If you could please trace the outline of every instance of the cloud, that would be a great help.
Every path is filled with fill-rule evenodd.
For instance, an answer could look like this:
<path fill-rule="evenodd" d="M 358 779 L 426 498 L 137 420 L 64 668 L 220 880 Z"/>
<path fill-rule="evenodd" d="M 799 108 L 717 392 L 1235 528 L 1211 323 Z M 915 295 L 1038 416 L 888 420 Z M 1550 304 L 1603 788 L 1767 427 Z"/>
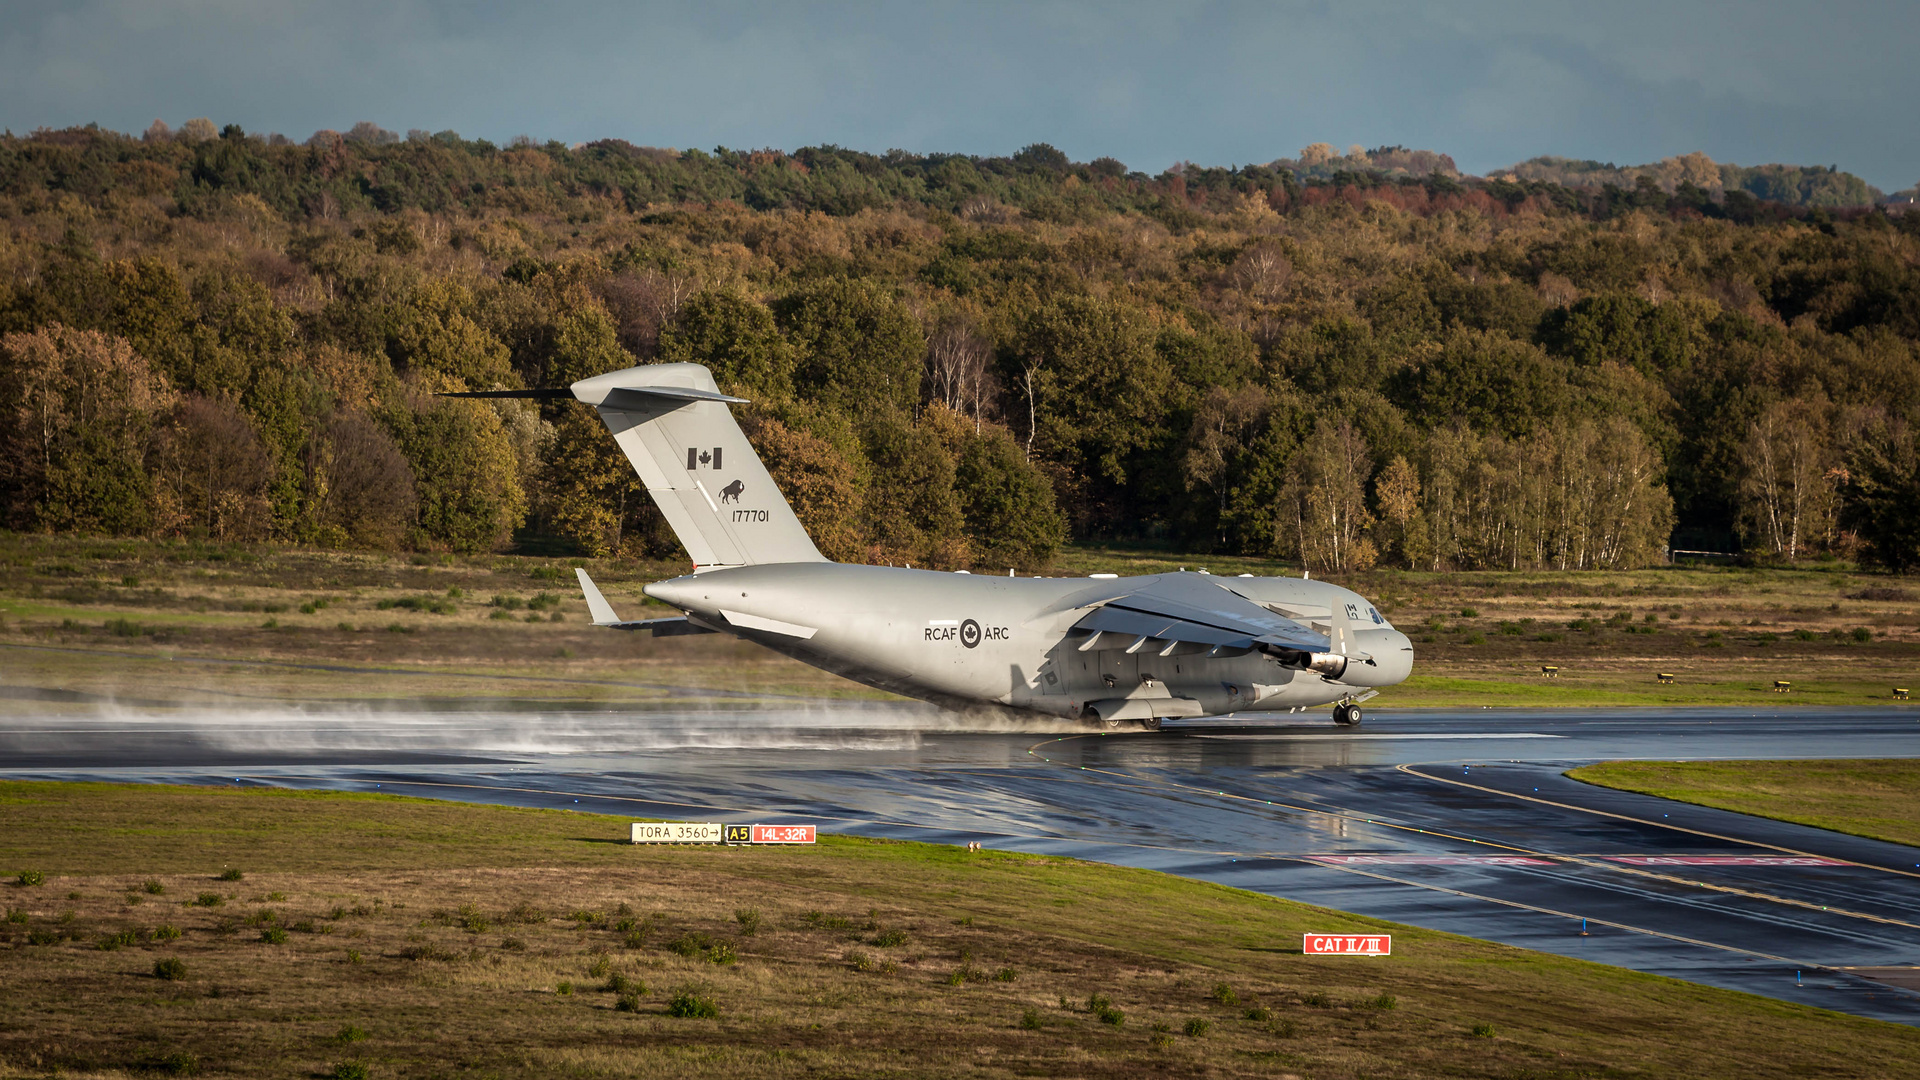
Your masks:
<path fill-rule="evenodd" d="M 570 141 L 614 136 L 653 145 L 762 147 L 832 142 L 864 149 L 1007 153 L 1030 141 L 1050 141 L 1081 160 L 1106 154 L 1151 171 L 1183 158 L 1218 164 L 1265 161 L 1315 141 L 1420 146 L 1452 152 L 1466 169 L 1487 170 L 1542 152 L 1636 163 L 1700 148 L 1719 160 L 1838 163 L 1890 189 L 1920 177 L 1920 134 L 1899 119 L 1920 86 L 1920 66 L 1907 61 L 1920 37 L 1920 5 L 1652 2 L 1578 6 L 1479 0 L 1441 4 L 1120 2 L 710 3 L 694 7 L 604 2 L 525 4 L 439 0 L 346 0 L 326 5 L 218 0 L 83 0 L 56 9 L 17 4 L 0 30 L 0 122 L 15 130 L 94 122 L 125 131 L 198 115 L 295 136 L 368 118 L 391 128 L 445 129 L 502 140 L 521 133 Z"/>

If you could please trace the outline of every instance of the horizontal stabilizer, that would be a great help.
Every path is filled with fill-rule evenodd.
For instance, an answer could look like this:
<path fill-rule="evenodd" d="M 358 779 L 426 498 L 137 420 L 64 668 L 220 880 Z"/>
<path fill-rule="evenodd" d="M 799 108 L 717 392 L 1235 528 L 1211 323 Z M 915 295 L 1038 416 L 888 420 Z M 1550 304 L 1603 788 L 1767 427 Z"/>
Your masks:
<path fill-rule="evenodd" d="M 657 637 L 715 632 L 707 628 L 691 622 L 684 616 L 667 617 L 639 620 L 621 620 L 583 568 L 576 567 L 576 574 L 591 615 L 593 625 L 605 628 L 630 631 L 651 631 Z"/>

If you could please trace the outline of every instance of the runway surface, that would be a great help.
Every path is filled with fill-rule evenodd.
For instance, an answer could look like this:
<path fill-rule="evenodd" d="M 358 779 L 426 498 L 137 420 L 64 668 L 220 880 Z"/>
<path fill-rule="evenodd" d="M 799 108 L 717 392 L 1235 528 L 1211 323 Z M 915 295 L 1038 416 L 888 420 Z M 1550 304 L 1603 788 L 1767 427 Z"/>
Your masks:
<path fill-rule="evenodd" d="M 1043 852 L 1145 867 L 1378 917 L 1904 1023 L 1920 1023 L 1920 850 L 1591 787 L 1562 777 L 1565 768 L 1600 759 L 1920 757 L 1920 710 L 1434 711 L 1379 713 L 1352 731 L 1306 716 L 1229 724 L 1191 722 L 1159 733 L 1095 734 L 1064 726 L 969 732 L 927 708 L 819 703 L 791 708 L 611 713 L 541 707 L 354 711 L 53 708 L 0 718 L 0 776 L 335 788 L 683 820 L 813 822 L 830 831 Z"/>

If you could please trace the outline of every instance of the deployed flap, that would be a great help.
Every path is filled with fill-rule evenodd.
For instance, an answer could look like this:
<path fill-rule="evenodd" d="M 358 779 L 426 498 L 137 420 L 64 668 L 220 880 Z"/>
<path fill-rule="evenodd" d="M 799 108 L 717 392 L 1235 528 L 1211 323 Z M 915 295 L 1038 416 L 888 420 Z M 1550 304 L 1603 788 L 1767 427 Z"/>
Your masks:
<path fill-rule="evenodd" d="M 1170 574 L 1147 579 L 1140 588 L 1107 601 L 1075 623 L 1075 630 L 1098 632 L 1083 644 L 1083 648 L 1141 650 L 1148 642 L 1197 644 L 1225 650 L 1270 647 L 1306 652 L 1325 652 L 1331 647 L 1328 639 L 1212 582 L 1206 575 Z"/>

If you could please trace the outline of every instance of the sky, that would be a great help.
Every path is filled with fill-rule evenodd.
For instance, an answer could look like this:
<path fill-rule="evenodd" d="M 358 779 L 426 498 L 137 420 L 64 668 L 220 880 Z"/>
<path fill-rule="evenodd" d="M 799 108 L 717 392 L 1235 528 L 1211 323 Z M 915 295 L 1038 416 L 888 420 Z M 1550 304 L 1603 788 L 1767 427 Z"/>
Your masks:
<path fill-rule="evenodd" d="M 62 4 L 0 0 L 0 125 L 16 133 L 92 122 L 123 132 L 199 117 L 296 138 L 369 120 L 393 130 L 450 130 L 503 143 L 519 134 L 571 143 L 607 137 L 672 148 L 839 146 L 998 155 L 1047 141 L 1081 162 L 1106 155 L 1153 174 L 1179 161 L 1232 166 L 1294 156 L 1308 143 L 1399 145 L 1451 153 L 1464 171 L 1483 174 L 1542 153 L 1634 165 L 1700 149 L 1718 162 L 1837 165 L 1890 192 L 1919 182 L 1920 2 L 1673 0 L 1341 2 L 1093 2 L 718 0 L 690 3 L 451 0 L 76 0 Z"/>

